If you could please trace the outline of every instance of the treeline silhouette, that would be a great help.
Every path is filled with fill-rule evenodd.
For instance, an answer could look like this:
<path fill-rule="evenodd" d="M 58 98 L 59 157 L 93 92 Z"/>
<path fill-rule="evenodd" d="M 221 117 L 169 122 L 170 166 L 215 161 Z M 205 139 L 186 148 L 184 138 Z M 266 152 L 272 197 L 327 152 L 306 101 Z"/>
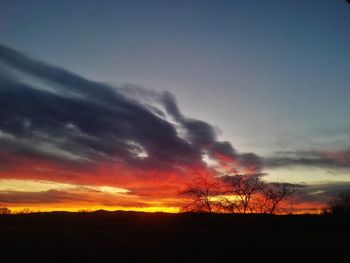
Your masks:
<path fill-rule="evenodd" d="M 5 215 L 14 213 L 15 214 L 29 214 L 35 212 L 29 208 L 24 208 L 15 212 L 12 212 L 12 210 L 5 206 L 1 206 L 0 204 L 0 215 Z"/>

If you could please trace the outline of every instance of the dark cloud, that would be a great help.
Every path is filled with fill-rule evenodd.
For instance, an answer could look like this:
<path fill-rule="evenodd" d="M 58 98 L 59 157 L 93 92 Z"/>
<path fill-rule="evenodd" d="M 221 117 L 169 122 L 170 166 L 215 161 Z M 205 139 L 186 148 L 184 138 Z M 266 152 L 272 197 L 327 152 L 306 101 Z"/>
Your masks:
<path fill-rule="evenodd" d="M 184 117 L 180 112 L 177 106 L 175 98 L 171 93 L 165 93 L 164 98 L 164 102 L 166 107 L 167 113 L 173 116 L 175 120 L 179 122 L 185 129 L 187 132 L 187 138 L 191 143 L 195 147 L 206 151 L 209 156 L 220 161 L 223 159 L 228 162 L 233 162 L 237 166 L 243 168 L 252 168 L 259 171 L 262 167 L 262 163 L 260 157 L 253 153 L 238 154 L 231 144 L 226 141 L 217 141 L 217 133 L 215 128 L 209 124 L 203 121 L 191 119 Z"/>
<path fill-rule="evenodd" d="M 264 158 L 264 164 L 268 167 L 274 168 L 278 167 L 293 166 L 304 166 L 325 168 L 334 169 L 350 169 L 350 150 L 346 150 L 344 151 L 297 151 L 293 152 L 289 151 L 276 153 L 274 157 Z"/>
<path fill-rule="evenodd" d="M 168 92 L 160 92 L 148 91 L 139 87 L 115 87 L 83 78 L 64 69 L 50 65 L 27 56 L 10 48 L 0 45 L 0 143 L 1 151 L 11 154 L 69 162 L 91 163 L 106 162 L 115 162 L 131 167 L 171 170 L 203 166 L 202 155 L 205 153 L 214 158 L 216 153 L 227 155 L 233 160 L 240 159 L 239 165 L 260 167 L 259 159 L 255 154 L 239 155 L 228 142 L 218 142 L 216 129 L 206 122 L 185 117 L 179 110 L 174 96 Z"/>
<path fill-rule="evenodd" d="M 233 158 L 234 159 L 236 159 L 237 155 L 236 151 L 235 150 L 229 142 L 225 141 L 223 142 L 217 142 L 213 144 L 212 145 L 209 150 L 211 154 L 220 153 L 224 155 L 225 156 L 229 156 Z"/>
<path fill-rule="evenodd" d="M 207 148 L 212 145 L 216 143 L 217 139 L 217 135 L 214 127 L 207 123 L 203 121 L 184 117 L 179 110 L 174 96 L 168 92 L 165 92 L 163 96 L 163 100 L 167 113 L 175 119 L 179 123 L 183 126 L 186 132 L 185 136 L 195 147 L 202 148 Z"/>
<path fill-rule="evenodd" d="M 262 167 L 262 161 L 260 157 L 253 153 L 246 153 L 240 155 L 238 161 L 239 159 L 239 165 L 243 167 L 246 167 L 252 169 L 260 170 Z"/>

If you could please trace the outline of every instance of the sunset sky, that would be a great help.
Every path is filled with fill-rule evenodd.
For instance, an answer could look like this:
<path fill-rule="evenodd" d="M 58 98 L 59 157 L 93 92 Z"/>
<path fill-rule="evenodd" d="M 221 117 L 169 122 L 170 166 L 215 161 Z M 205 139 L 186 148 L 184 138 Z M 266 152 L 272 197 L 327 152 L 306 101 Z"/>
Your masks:
<path fill-rule="evenodd" d="M 109 209 L 176 212 L 185 202 L 178 193 L 192 180 L 195 171 L 213 168 L 222 171 L 233 168 L 240 172 L 266 172 L 265 180 L 295 183 L 303 186 L 304 195 L 293 203 L 296 209 L 310 211 L 324 207 L 330 199 L 341 192 L 350 190 L 350 5 L 344 0 L 281 1 L 277 0 L 263 1 L 150 0 L 100 1 L 24 1 L 2 0 L 0 4 L 0 204 L 15 210 L 26 208 L 44 211 L 54 210 Z"/>

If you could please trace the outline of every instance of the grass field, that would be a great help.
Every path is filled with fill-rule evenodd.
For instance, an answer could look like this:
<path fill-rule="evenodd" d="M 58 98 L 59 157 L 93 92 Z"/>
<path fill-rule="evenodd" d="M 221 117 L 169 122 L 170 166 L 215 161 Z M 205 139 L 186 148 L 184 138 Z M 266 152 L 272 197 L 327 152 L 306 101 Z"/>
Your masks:
<path fill-rule="evenodd" d="M 350 218 L 344 217 L 305 215 L 274 216 L 260 215 L 191 214 L 177 214 L 97 211 L 92 213 L 71 213 L 63 212 L 37 213 L 22 215 L 0 215 L 0 245 L 4 262 L 138 262 L 321 262 L 350 262 Z"/>

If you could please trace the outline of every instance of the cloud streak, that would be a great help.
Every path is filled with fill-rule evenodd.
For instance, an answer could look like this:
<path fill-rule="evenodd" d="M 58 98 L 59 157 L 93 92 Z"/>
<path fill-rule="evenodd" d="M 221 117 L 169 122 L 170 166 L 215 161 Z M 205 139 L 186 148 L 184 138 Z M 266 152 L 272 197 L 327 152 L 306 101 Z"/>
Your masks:
<path fill-rule="evenodd" d="M 336 169 L 350 169 L 350 150 L 344 150 L 340 151 L 292 151 L 278 152 L 275 156 L 264 158 L 264 165 L 267 167 L 273 168 L 291 166 L 304 166 L 325 168 Z"/>

